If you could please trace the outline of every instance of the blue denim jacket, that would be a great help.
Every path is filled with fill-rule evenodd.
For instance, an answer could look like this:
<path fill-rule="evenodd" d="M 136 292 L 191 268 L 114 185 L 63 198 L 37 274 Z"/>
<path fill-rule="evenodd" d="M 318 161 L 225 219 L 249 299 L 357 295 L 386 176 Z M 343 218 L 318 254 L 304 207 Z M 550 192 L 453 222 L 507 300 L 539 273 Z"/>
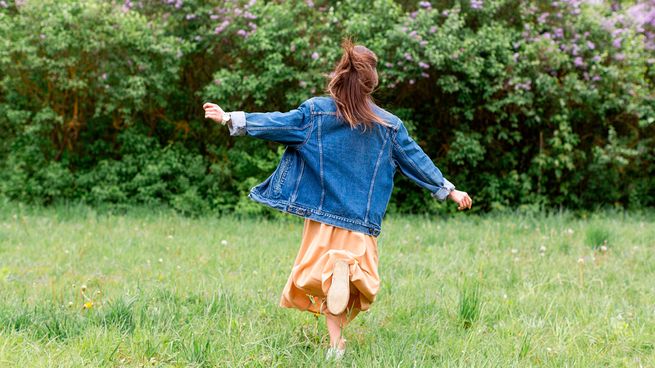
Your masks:
<path fill-rule="evenodd" d="M 454 187 L 442 174 L 432 161 L 409 135 L 402 121 L 392 114 L 376 106 L 373 111 L 391 126 L 377 124 L 371 129 L 352 129 L 350 125 L 336 117 L 336 106 L 332 97 L 315 97 L 303 102 L 298 108 L 288 112 L 252 113 L 237 111 L 231 113 L 231 122 L 228 126 L 232 136 L 247 135 L 284 144 L 286 149 L 277 168 L 267 179 L 250 190 L 249 197 L 256 201 L 282 211 L 328 224 L 376 236 L 380 234 L 381 224 L 393 189 L 393 179 L 397 169 L 420 186 L 430 191 L 436 199 L 445 200 Z"/>

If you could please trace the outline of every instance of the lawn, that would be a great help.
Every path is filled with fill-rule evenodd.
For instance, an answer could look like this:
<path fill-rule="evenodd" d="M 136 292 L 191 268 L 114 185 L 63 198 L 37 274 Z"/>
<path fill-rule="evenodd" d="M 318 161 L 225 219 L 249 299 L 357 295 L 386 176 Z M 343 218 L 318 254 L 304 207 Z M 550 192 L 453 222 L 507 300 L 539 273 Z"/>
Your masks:
<path fill-rule="evenodd" d="M 336 366 L 323 362 L 328 340 L 324 319 L 310 313 L 278 307 L 278 302 L 298 249 L 303 219 L 292 216 L 270 219 L 224 217 L 188 218 L 169 211 L 135 208 L 119 215 L 78 206 L 45 209 L 6 204 L 0 206 L 0 367 L 192 366 L 261 367 Z M 361 313 L 345 331 L 349 349 L 340 366 L 375 367 L 655 367 L 655 213 L 602 212 L 582 217 L 569 214 L 515 214 L 475 216 L 461 213 L 451 217 L 392 216 L 385 219 L 379 241 L 381 289 L 370 311 Z"/>

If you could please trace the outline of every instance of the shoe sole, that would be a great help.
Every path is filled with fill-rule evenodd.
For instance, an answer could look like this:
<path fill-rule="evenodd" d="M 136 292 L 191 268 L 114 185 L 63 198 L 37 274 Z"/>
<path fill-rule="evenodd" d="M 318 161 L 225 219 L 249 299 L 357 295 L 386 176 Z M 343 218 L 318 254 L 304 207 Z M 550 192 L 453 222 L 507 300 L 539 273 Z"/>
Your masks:
<path fill-rule="evenodd" d="M 349 283 L 349 268 L 347 263 L 343 261 L 336 261 L 334 267 L 331 285 L 327 295 L 327 308 L 331 314 L 336 315 L 343 313 L 347 306 L 349 299 L 350 292 Z"/>

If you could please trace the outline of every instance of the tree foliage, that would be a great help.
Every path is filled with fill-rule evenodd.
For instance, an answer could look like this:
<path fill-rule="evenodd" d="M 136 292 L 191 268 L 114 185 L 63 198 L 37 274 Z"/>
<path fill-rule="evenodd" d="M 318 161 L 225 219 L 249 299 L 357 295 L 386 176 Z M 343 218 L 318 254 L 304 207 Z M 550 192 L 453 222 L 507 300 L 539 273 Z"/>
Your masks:
<path fill-rule="evenodd" d="M 272 172 L 282 151 L 279 145 L 247 138 L 231 138 L 221 127 L 203 119 L 201 104 L 209 99 L 230 110 L 261 111 L 287 111 L 313 95 L 321 95 L 341 51 L 338 44 L 348 35 L 378 53 L 380 82 L 375 101 L 401 118 L 450 181 L 471 194 L 480 210 L 561 206 L 590 208 L 606 205 L 636 208 L 655 204 L 655 124 L 655 6 L 648 2 L 626 3 L 570 0 L 553 2 L 504 0 L 395 2 L 388 0 L 360 1 L 298 1 L 268 2 L 169 0 L 157 2 L 44 0 L 0 3 L 0 158 L 0 193 L 15 200 L 44 203 L 75 198 L 91 203 L 164 203 L 187 213 L 266 211 L 243 196 L 249 189 Z M 434 211 L 444 209 L 406 179 L 398 177 L 390 211 Z"/>

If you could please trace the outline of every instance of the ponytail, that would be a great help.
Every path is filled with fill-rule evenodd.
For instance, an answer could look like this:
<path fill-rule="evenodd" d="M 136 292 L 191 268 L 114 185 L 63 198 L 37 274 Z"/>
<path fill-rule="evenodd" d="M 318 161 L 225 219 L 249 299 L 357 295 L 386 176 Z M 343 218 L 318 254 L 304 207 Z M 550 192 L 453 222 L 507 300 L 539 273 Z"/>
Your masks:
<path fill-rule="evenodd" d="M 374 103 L 371 94 L 378 85 L 377 64 L 377 56 L 369 49 L 360 45 L 355 45 L 347 38 L 342 42 L 343 54 L 335 69 L 334 74 L 327 87 L 327 91 L 335 99 L 337 110 L 337 116 L 348 123 L 353 128 L 361 123 L 366 127 L 372 127 L 375 122 L 384 125 L 389 125 L 373 112 Z"/>

